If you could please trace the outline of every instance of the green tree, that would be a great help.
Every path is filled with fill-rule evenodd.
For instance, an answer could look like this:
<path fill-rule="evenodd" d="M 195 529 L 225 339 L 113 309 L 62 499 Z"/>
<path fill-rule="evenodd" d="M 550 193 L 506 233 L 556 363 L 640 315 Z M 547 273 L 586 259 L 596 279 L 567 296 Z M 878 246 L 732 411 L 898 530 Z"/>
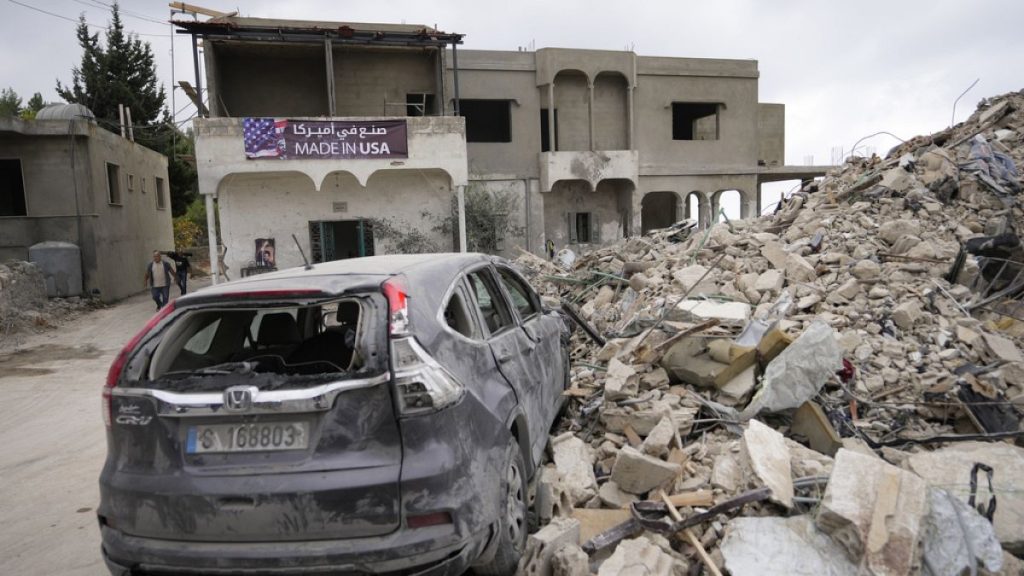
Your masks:
<path fill-rule="evenodd" d="M 36 92 L 28 101 L 25 107 L 21 110 L 20 115 L 22 119 L 29 120 L 35 119 L 36 115 L 46 104 L 40 92 Z"/>
<path fill-rule="evenodd" d="M 12 88 L 5 88 L 0 93 L 0 117 L 7 117 L 18 116 L 21 111 L 22 100 Z"/>
<path fill-rule="evenodd" d="M 90 34 L 83 15 L 80 19 L 76 34 L 83 52 L 80 65 L 72 69 L 72 85 L 64 86 L 58 78 L 56 89 L 59 96 L 69 103 L 79 103 L 89 108 L 97 118 L 115 122 L 119 121 L 119 105 L 122 104 L 131 110 L 132 120 L 135 125 L 149 126 L 157 120 L 164 106 L 165 96 L 163 86 L 158 84 L 152 49 L 148 42 L 141 42 L 137 35 L 125 32 L 116 1 L 111 7 L 111 18 L 105 38 L 106 46 L 102 46 L 99 41 L 99 34 Z"/>

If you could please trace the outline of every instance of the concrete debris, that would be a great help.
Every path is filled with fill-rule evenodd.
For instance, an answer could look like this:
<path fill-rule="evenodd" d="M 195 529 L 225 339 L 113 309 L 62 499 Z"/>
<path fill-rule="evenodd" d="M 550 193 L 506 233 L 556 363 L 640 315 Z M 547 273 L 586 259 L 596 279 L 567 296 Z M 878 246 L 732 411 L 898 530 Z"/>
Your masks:
<path fill-rule="evenodd" d="M 626 445 L 619 452 L 613 466 L 610 479 L 617 484 L 620 489 L 626 492 L 639 495 L 644 494 L 665 483 L 674 480 L 681 470 L 679 465 L 666 462 L 659 459 L 642 453 Z"/>
<path fill-rule="evenodd" d="M 958 576 L 962 574 L 975 572 L 979 567 L 995 573 L 1003 568 L 1003 552 L 991 523 L 974 509 L 948 491 L 934 488 L 929 491 L 929 512 L 925 519 L 923 545 L 924 574 L 935 576 Z"/>
<path fill-rule="evenodd" d="M 1024 91 L 984 100 L 965 123 L 901 143 L 886 157 L 854 157 L 784 198 L 774 214 L 710 225 L 687 222 L 574 254 L 560 265 L 529 254 L 517 261 L 548 307 L 580 312 L 572 338 L 568 406 L 550 442 L 552 461 L 539 469 L 536 504 L 541 524 L 572 514 L 582 522 L 589 569 L 576 549 L 565 548 L 564 571 L 659 572 L 684 560 L 711 575 L 726 563 L 733 574 L 819 574 L 998 573 L 1013 573 L 1024 550 L 1024 451 L 1010 443 L 1024 434 L 1024 325 L 1018 309 L 1024 297 L 1021 169 L 1024 165 Z M 996 502 L 993 525 L 1001 558 L 974 511 L 991 503 L 987 475 L 979 471 L 974 505 L 968 505 L 972 469 L 977 462 L 991 467 Z M 932 488 L 947 490 L 952 498 L 939 501 Z"/>
<path fill-rule="evenodd" d="M 557 550 L 551 557 L 551 576 L 589 576 L 590 572 L 588 555 L 576 544 L 566 544 Z"/>
<path fill-rule="evenodd" d="M 102 306 L 99 300 L 75 296 L 66 298 L 47 298 L 47 288 L 43 273 L 36 264 L 24 261 L 10 260 L 0 266 L 0 349 L 17 344 L 20 334 L 28 330 L 38 331 L 58 326 L 92 309 Z"/>
<path fill-rule="evenodd" d="M 743 435 L 743 452 L 759 484 L 770 488 L 772 492 L 772 500 L 788 508 L 792 508 L 794 492 L 791 473 L 790 454 L 782 434 L 756 420 L 750 420 Z"/>
<path fill-rule="evenodd" d="M 919 561 L 918 541 L 923 519 L 927 509 L 927 491 L 925 482 L 919 477 L 888 464 L 881 460 L 840 448 L 837 454 L 834 467 L 816 519 L 817 526 L 842 546 L 850 560 L 865 568 L 868 573 L 896 575 L 910 574 Z"/>
<path fill-rule="evenodd" d="M 532 576 L 553 576 L 552 560 L 556 553 L 563 547 L 567 545 L 578 545 L 580 541 L 580 522 L 573 518 L 560 517 L 555 519 L 535 533 L 528 537 L 526 547 L 520 561 L 517 573 Z"/>
<path fill-rule="evenodd" d="M 994 469 L 992 486 L 998 500 L 993 520 L 996 533 L 1003 547 L 1014 554 L 1024 554 L 1024 491 L 1021 484 L 1024 477 L 1024 448 L 1003 443 L 965 442 L 929 452 L 921 452 L 911 455 L 906 462 L 907 468 L 921 477 L 931 486 L 948 489 L 957 497 L 966 501 L 970 494 L 971 471 L 976 463 L 986 464 Z M 979 504 L 987 502 L 991 495 L 981 473 L 977 481 Z"/>
<path fill-rule="evenodd" d="M 686 564 L 676 559 L 645 537 L 640 537 L 635 539 L 625 540 L 619 543 L 611 557 L 604 561 L 597 572 L 598 576 L 682 576 L 688 572 Z"/>
<path fill-rule="evenodd" d="M 592 449 L 579 438 L 568 432 L 551 440 L 552 458 L 558 471 L 561 475 L 563 483 L 573 504 L 579 504 L 588 500 L 596 494 L 597 484 L 592 465 L 593 458 Z"/>
<path fill-rule="evenodd" d="M 733 576 L 856 576 L 858 572 L 857 566 L 846 557 L 841 547 L 826 535 L 819 531 L 810 516 L 797 516 L 788 518 L 773 517 L 753 518 L 737 518 L 730 523 L 721 546 L 725 566 Z"/>

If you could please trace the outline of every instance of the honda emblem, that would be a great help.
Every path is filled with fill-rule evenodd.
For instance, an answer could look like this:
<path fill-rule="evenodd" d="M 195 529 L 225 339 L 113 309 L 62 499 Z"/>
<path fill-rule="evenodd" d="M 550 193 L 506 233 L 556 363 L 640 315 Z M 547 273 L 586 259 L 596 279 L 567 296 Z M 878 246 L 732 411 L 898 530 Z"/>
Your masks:
<path fill-rule="evenodd" d="M 223 403 L 226 410 L 232 412 L 241 412 L 251 409 L 253 402 L 253 398 L 258 391 L 258 388 L 254 386 L 233 386 L 224 390 L 223 395 Z"/>

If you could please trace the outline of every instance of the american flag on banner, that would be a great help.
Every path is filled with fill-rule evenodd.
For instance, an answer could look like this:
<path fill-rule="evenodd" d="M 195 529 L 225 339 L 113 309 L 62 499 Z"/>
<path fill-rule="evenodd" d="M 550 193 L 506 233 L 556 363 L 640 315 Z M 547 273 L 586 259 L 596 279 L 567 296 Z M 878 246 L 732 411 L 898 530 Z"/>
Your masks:
<path fill-rule="evenodd" d="M 272 118 L 247 118 L 243 118 L 243 136 L 246 158 L 276 158 L 283 157 L 285 152 L 284 131 L 288 123 L 288 120 L 276 120 Z"/>

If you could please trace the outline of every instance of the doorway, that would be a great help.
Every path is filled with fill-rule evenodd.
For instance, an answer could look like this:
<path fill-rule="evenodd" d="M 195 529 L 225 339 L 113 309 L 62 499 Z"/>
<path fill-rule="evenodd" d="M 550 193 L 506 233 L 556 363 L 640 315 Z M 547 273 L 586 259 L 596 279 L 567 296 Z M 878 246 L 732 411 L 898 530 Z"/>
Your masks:
<path fill-rule="evenodd" d="M 311 254 L 311 260 L 315 263 L 374 255 L 374 248 L 372 224 L 369 220 L 357 220 L 321 221 L 309 221 L 309 227 Z"/>

